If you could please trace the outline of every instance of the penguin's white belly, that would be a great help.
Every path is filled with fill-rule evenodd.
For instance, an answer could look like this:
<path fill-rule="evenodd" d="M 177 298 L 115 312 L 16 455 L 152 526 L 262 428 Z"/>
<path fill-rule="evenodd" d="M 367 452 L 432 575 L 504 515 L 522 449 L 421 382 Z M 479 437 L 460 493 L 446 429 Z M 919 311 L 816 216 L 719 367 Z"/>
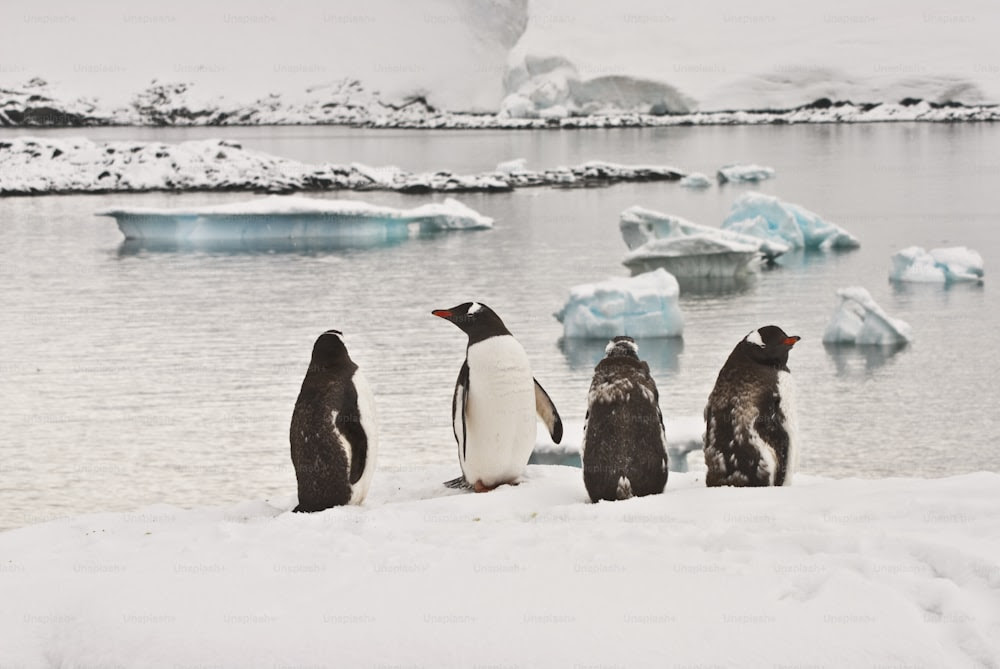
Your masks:
<path fill-rule="evenodd" d="M 796 409 L 795 384 L 790 373 L 782 370 L 778 372 L 778 392 L 780 399 L 780 405 L 784 420 L 783 425 L 789 441 L 788 446 L 786 475 L 783 485 L 791 485 L 793 477 L 798 465 L 798 427 Z"/>
<path fill-rule="evenodd" d="M 378 434 L 374 398 L 367 381 L 360 371 L 356 370 L 353 375 L 352 379 L 357 395 L 359 418 L 367 439 L 367 450 L 365 464 L 360 480 L 352 485 L 350 504 L 362 504 L 367 494 L 375 468 L 378 446 Z M 352 460 L 349 448 L 347 454 L 348 464 Z M 350 472 L 350 463 L 347 470 Z"/>
<path fill-rule="evenodd" d="M 469 372 L 469 393 L 467 398 L 465 419 L 466 445 L 462 468 L 467 481 L 472 484 L 481 481 L 487 488 L 517 479 L 523 472 L 534 446 L 536 431 L 534 382 L 528 359 L 521 345 L 511 335 L 488 338 L 469 347 L 467 357 Z"/>

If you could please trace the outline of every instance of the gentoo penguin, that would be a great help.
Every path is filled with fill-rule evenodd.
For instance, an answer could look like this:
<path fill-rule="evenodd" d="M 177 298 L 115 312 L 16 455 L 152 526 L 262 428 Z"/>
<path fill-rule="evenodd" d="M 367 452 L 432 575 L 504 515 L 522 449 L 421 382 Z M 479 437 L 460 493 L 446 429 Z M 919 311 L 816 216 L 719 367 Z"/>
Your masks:
<path fill-rule="evenodd" d="M 341 505 L 362 503 L 367 493 L 374 469 L 378 439 L 374 403 L 371 392 L 357 365 L 350 358 L 339 330 L 327 330 L 315 342 L 310 363 L 294 408 L 290 429 L 291 454 L 298 485 L 298 503 L 294 512 L 314 512 Z"/>
<path fill-rule="evenodd" d="M 800 337 L 788 335 L 777 326 L 769 325 L 752 331 L 738 343 L 721 369 L 705 409 L 706 431 L 704 437 L 704 451 L 707 468 L 706 482 L 707 486 L 774 486 L 789 485 L 797 462 L 796 426 L 794 388 L 787 364 L 789 352 Z"/>
<path fill-rule="evenodd" d="M 562 423 L 557 411 L 548 395 L 533 377 L 526 353 L 499 317 L 490 307 L 478 302 L 466 302 L 450 309 L 436 310 L 431 314 L 452 322 L 468 335 L 466 357 L 458 376 L 452 403 L 452 425 L 458 448 L 458 456 L 463 475 L 445 484 L 450 487 L 468 487 L 480 492 L 491 490 L 502 484 L 515 482 L 523 473 L 536 439 L 535 413 L 543 419 L 554 442 L 558 444 L 562 436 Z"/>
<path fill-rule="evenodd" d="M 658 402 L 658 392 L 647 363 L 639 359 L 637 345 L 631 337 L 618 336 L 606 346 L 606 357 L 597 364 L 588 396 L 588 407 L 581 450 L 584 482 L 592 502 L 606 500 L 613 501 L 663 492 L 668 476 L 668 460 L 662 416 Z"/>

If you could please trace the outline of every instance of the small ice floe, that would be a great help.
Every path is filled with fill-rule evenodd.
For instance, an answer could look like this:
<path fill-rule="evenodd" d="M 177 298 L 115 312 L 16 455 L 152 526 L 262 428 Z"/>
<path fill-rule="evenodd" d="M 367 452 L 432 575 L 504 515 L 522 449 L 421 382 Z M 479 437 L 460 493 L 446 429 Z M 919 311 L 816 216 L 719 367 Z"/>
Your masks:
<path fill-rule="evenodd" d="M 859 240 L 843 228 L 798 205 L 782 201 L 776 197 L 754 192 L 747 192 L 740 195 L 733 204 L 729 214 L 722 224 L 721 228 L 768 240 L 783 243 L 793 248 L 802 248 L 811 250 L 854 249 L 860 246 Z"/>
<path fill-rule="evenodd" d="M 720 184 L 731 182 L 751 182 L 753 183 L 769 179 L 774 178 L 775 172 L 774 168 L 751 164 L 729 164 L 718 169 L 717 174 L 717 179 Z"/>
<path fill-rule="evenodd" d="M 214 241 L 329 240 L 349 242 L 387 242 L 407 237 L 415 229 L 420 232 L 491 228 L 493 220 L 450 198 L 438 203 L 431 203 L 410 209 L 400 209 L 351 200 L 333 200 L 292 196 L 270 196 L 260 199 L 221 205 L 185 208 L 118 208 L 102 211 L 98 215 L 114 217 L 127 240 L 160 241 Z"/>
<path fill-rule="evenodd" d="M 824 331 L 823 342 L 829 344 L 844 344 L 894 346 L 908 343 L 913 340 L 911 326 L 904 321 L 888 316 L 864 287 L 848 287 L 836 291 L 841 301 Z"/>
<path fill-rule="evenodd" d="M 950 247 L 933 249 L 929 252 L 918 246 L 910 246 L 892 255 L 889 276 L 892 281 L 909 282 L 943 283 L 958 282 L 982 282 L 984 278 L 983 259 L 979 253 L 966 247 Z"/>
<path fill-rule="evenodd" d="M 674 276 L 661 268 L 651 272 L 628 278 L 613 278 L 602 282 L 579 285 L 571 288 L 567 302 L 555 316 L 563 325 L 565 338 L 596 338 L 609 339 L 620 334 L 635 337 L 680 337 L 683 333 L 684 323 L 678 302 L 679 286 Z"/>
<path fill-rule="evenodd" d="M 631 206 L 620 215 L 619 226 L 623 239 L 630 250 L 634 250 L 654 240 L 699 236 L 714 237 L 724 244 L 734 242 L 739 244 L 756 246 L 763 257 L 771 260 L 790 250 L 790 246 L 781 240 L 763 238 L 695 223 L 678 216 L 666 214 L 638 206 Z"/>
<path fill-rule="evenodd" d="M 709 188 L 712 184 L 711 180 L 705 174 L 698 172 L 692 172 L 680 180 L 679 185 L 687 188 L 698 189 Z"/>

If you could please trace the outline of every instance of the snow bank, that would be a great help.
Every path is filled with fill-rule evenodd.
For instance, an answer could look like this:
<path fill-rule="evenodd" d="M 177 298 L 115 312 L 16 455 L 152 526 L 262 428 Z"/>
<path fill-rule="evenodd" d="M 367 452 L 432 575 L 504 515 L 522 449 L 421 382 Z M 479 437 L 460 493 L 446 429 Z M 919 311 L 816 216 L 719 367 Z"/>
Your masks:
<path fill-rule="evenodd" d="M 839 100 L 859 104 L 897 103 L 907 99 L 974 104 L 1000 103 L 1000 84 L 990 63 L 1000 62 L 1000 50 L 989 29 L 1000 22 L 1000 7 L 975 0 L 958 0 L 946 7 L 926 0 L 913 4 L 909 13 L 883 12 L 863 0 L 849 0 L 827 7 L 770 0 L 758 0 L 751 7 L 733 2 L 664 4 L 658 0 L 625 0 L 621 2 L 579 2 L 568 12 L 560 0 L 537 0 L 530 5 L 526 30 L 510 53 L 506 92 L 530 102 L 521 109 L 536 116 L 555 105 L 569 109 L 582 106 L 576 87 L 595 80 L 621 82 L 617 87 L 604 86 L 600 98 L 587 109 L 663 112 L 751 110 L 790 110 L 822 100 L 821 110 L 833 108 Z"/>
<path fill-rule="evenodd" d="M 683 334 L 684 323 L 678 302 L 679 286 L 674 276 L 661 268 L 632 278 L 614 278 L 597 283 L 579 285 L 571 288 L 567 302 L 555 316 L 564 326 L 564 337 L 609 339 L 619 335 L 636 337 L 677 337 Z"/>
<path fill-rule="evenodd" d="M 450 198 L 440 203 L 430 203 L 411 209 L 399 209 L 350 200 L 327 200 L 294 196 L 270 196 L 249 201 L 193 208 L 162 209 L 142 207 L 106 210 L 97 215 L 114 217 L 126 239 L 150 241 L 211 241 L 228 240 L 249 241 L 314 239 L 337 240 L 352 243 L 390 241 L 407 237 L 412 227 L 421 232 L 492 228 L 493 220 Z"/>
<path fill-rule="evenodd" d="M 814 213 L 798 205 L 785 202 L 776 197 L 754 192 L 747 192 L 741 194 L 733 204 L 729 214 L 722 224 L 722 228 L 761 238 L 786 244 L 793 248 L 818 249 L 852 249 L 860 246 L 858 239 L 840 226 L 824 220 Z"/>
<path fill-rule="evenodd" d="M 315 514 L 292 514 L 293 497 L 189 510 L 163 505 L 128 512 L 87 515 L 0 533 L 0 623 L 5 631 L 2 658 L 10 666 L 246 667 L 315 666 L 321 657 L 342 666 L 468 666 L 470 658 L 485 657 L 498 666 L 773 666 L 991 666 L 1000 652 L 996 592 L 1000 584 L 1000 474 L 982 473 L 940 479 L 834 480 L 799 474 L 793 488 L 707 489 L 700 474 L 672 473 L 664 494 L 620 502 L 590 504 L 578 468 L 530 465 L 523 484 L 480 495 L 446 490 L 439 482 L 454 475 L 458 466 L 396 469 L 381 465 L 365 506 L 333 509 Z M 705 638 L 704 630 L 718 630 L 724 643 Z"/>
<path fill-rule="evenodd" d="M 754 164 L 732 164 L 721 167 L 717 172 L 717 179 L 720 184 L 729 182 L 744 183 L 755 183 L 764 180 L 774 178 L 775 174 L 775 170 L 770 167 L 761 166 Z"/>
<path fill-rule="evenodd" d="M 539 171 L 521 170 L 464 175 L 443 171 L 428 173 L 410 173 L 393 166 L 375 168 L 364 165 L 308 164 L 242 148 L 239 143 L 221 140 L 202 140 L 168 144 L 157 142 L 94 142 L 83 138 L 55 139 L 36 137 L 20 137 L 0 142 L 0 194 L 210 190 L 245 190 L 283 192 L 310 190 L 384 190 L 411 193 L 446 192 L 485 192 L 508 191 L 514 188 L 551 186 L 570 187 L 632 182 L 681 180 L 683 173 L 670 166 L 644 165 L 631 166 L 592 160 L 580 165 Z"/>
<path fill-rule="evenodd" d="M 624 240 L 630 250 L 634 250 L 654 240 L 676 238 L 697 235 L 716 238 L 725 243 L 734 242 L 741 245 L 754 245 L 765 258 L 772 259 L 788 251 L 790 246 L 780 241 L 765 239 L 728 230 L 724 230 L 694 223 L 681 217 L 666 214 L 638 206 L 632 206 L 622 212 L 619 222 L 619 227 Z"/>
<path fill-rule="evenodd" d="M 983 259 L 979 253 L 966 247 L 933 248 L 929 253 L 921 247 L 911 246 L 896 252 L 891 258 L 890 279 L 894 281 L 909 282 L 924 282 L 939 283 L 972 281 L 981 282 L 984 276 Z"/>
<path fill-rule="evenodd" d="M 890 317 L 873 299 L 868 291 L 862 287 L 850 287 L 837 290 L 840 302 L 823 334 L 823 342 L 831 344 L 847 344 L 893 346 L 907 343 L 912 340 L 912 331 L 910 326 L 904 321 Z"/>

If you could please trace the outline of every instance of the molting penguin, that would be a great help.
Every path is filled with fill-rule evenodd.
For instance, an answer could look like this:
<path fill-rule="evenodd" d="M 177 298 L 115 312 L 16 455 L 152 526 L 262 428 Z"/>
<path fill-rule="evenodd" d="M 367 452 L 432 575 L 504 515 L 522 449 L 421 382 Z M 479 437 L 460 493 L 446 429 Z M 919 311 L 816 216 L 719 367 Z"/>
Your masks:
<path fill-rule="evenodd" d="M 705 408 L 706 432 L 704 438 L 705 461 L 708 469 L 705 483 L 709 486 L 778 486 L 790 484 L 797 459 L 795 406 L 794 389 L 787 363 L 789 352 L 800 337 L 787 335 L 780 327 L 770 325 L 751 332 L 738 343 L 723 366 Z"/>
<path fill-rule="evenodd" d="M 298 505 L 295 512 L 314 512 L 341 505 L 362 503 L 366 495 L 375 466 L 377 443 L 377 431 L 373 397 L 363 376 L 349 355 L 339 331 L 330 330 L 323 333 L 314 344 L 311 361 L 294 408 L 290 429 L 291 454 L 298 485 Z"/>
<path fill-rule="evenodd" d="M 620 336 L 613 339 L 606 348 L 606 357 L 597 364 L 588 396 L 588 406 L 581 452 L 585 487 L 593 503 L 601 499 L 613 501 L 663 492 L 668 476 L 668 458 L 662 416 L 658 402 L 658 392 L 647 363 L 639 359 L 637 345 L 631 337 Z"/>
<path fill-rule="evenodd" d="M 450 487 L 470 487 L 479 492 L 488 491 L 502 484 L 515 482 L 523 473 L 536 439 L 535 413 L 542 418 L 554 442 L 558 444 L 562 436 L 562 423 L 557 411 L 548 395 L 533 377 L 527 356 L 523 348 L 492 309 L 482 303 L 468 302 L 449 309 L 432 311 L 434 315 L 452 322 L 469 336 L 466 357 L 458 376 L 452 403 L 452 422 L 463 476 L 445 483 Z"/>

